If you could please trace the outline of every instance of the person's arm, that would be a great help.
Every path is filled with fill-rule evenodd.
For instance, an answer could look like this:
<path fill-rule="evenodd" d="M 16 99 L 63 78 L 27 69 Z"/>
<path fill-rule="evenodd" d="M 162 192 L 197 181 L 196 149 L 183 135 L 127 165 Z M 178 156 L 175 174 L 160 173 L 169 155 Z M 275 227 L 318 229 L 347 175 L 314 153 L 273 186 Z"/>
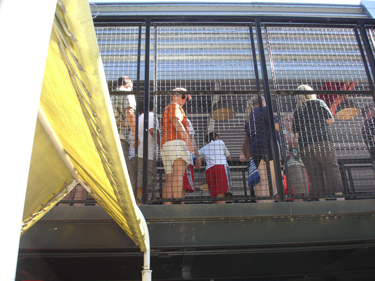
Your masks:
<path fill-rule="evenodd" d="M 136 125 L 135 110 L 130 107 L 129 107 L 125 109 L 125 114 L 127 119 L 126 120 L 132 132 L 133 136 L 136 136 Z M 139 137 L 138 140 L 138 147 L 140 143 Z M 135 143 L 134 141 L 133 147 L 135 148 Z"/>
<path fill-rule="evenodd" d="M 202 148 L 198 151 L 197 160 L 202 161 L 204 161 L 205 160 L 203 151 L 201 150 L 204 148 Z"/>
<path fill-rule="evenodd" d="M 320 100 L 320 107 L 322 108 L 324 117 L 326 122 L 327 126 L 333 125 L 335 120 L 330 110 L 324 101 Z"/>
<path fill-rule="evenodd" d="M 299 130 L 300 132 L 300 125 L 299 121 L 298 110 L 295 110 L 293 114 L 293 116 L 292 129 L 296 138 L 299 139 L 300 137 Z"/>
<path fill-rule="evenodd" d="M 275 130 L 278 132 L 276 133 L 280 133 L 280 129 L 279 122 L 277 118 L 274 114 L 272 114 L 273 120 L 274 118 Z M 265 113 L 268 114 L 268 112 L 269 111 L 265 110 Z"/>
<path fill-rule="evenodd" d="M 160 133 L 158 129 L 157 131 L 157 144 L 160 149 Z M 151 128 L 150 127 L 149 132 L 152 137 L 153 139 L 154 137 L 154 130 L 155 129 Z"/>
<path fill-rule="evenodd" d="M 224 142 L 222 140 L 221 142 L 224 147 L 224 154 L 226 157 L 227 161 L 230 161 L 231 160 L 229 151 L 228 150 Z"/>
<path fill-rule="evenodd" d="M 184 127 L 179 118 L 175 117 L 172 117 L 172 124 L 175 128 L 177 132 L 180 136 L 186 143 L 188 149 L 190 153 L 193 153 L 194 149 L 193 146 L 192 141 L 189 135 L 186 131 Z"/>
<path fill-rule="evenodd" d="M 196 142 L 194 137 L 195 133 L 195 131 L 192 125 L 190 120 L 188 119 L 187 118 L 188 124 L 187 122 L 188 127 L 187 130 L 190 137 L 191 138 L 194 151 L 195 156 L 198 157 L 199 153 L 198 148 L 197 150 Z M 200 161 L 196 161 L 196 169 L 199 169 L 201 165 L 201 163 Z"/>
<path fill-rule="evenodd" d="M 279 123 L 275 123 L 275 129 L 279 134 L 280 132 L 280 130 Z"/>
<path fill-rule="evenodd" d="M 241 151 L 239 159 L 240 162 L 247 162 L 249 158 L 251 155 L 250 149 L 249 138 L 246 132 L 245 135 L 244 141 L 242 145 Z"/>
<path fill-rule="evenodd" d="M 250 135 L 250 132 L 249 123 L 245 121 L 244 127 L 245 131 L 248 136 Z"/>
<path fill-rule="evenodd" d="M 297 139 L 296 134 L 294 138 L 293 136 L 293 147 L 296 149 L 298 149 L 298 137 Z"/>

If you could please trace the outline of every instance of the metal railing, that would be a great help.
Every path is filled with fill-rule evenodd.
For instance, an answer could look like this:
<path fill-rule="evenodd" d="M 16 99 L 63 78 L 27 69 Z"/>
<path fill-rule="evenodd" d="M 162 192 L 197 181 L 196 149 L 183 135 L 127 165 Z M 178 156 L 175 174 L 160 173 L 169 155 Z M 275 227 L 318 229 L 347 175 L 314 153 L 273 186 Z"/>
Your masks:
<path fill-rule="evenodd" d="M 355 103 L 357 110 L 374 103 L 375 90 L 374 85 L 375 68 L 374 55 L 374 40 L 375 20 L 339 19 L 261 17 L 144 17 L 122 18 L 98 16 L 95 20 L 99 47 L 101 52 L 110 92 L 114 90 L 118 76 L 126 75 L 134 80 L 134 89 L 138 94 L 138 106 L 141 102 L 146 109 L 152 102 L 160 125 L 163 111 L 169 102 L 173 88 L 184 87 L 193 98 L 185 108 L 196 133 L 195 137 L 198 148 L 204 147 L 204 134 L 211 131 L 218 132 L 231 154 L 230 168 L 232 176 L 232 192 L 217 200 L 241 202 L 272 200 L 286 201 L 294 198 L 291 189 L 285 188 L 287 155 L 283 131 L 285 127 L 284 118 L 297 110 L 297 99 L 300 95 L 315 94 L 326 104 L 330 112 L 336 114 L 337 106 L 345 100 Z M 309 192 L 302 194 L 298 199 L 315 200 L 322 198 L 343 198 L 351 199 L 374 197 L 375 176 L 369 153 L 363 141 L 361 131 L 364 119 L 356 110 L 354 115 L 349 118 L 336 118 L 335 124 L 328 127 L 336 156 L 342 184 L 342 193 L 323 192 L 312 196 Z M 247 185 L 248 175 L 247 163 L 238 161 L 245 135 L 246 105 L 248 100 L 260 94 L 265 98 L 268 117 L 275 114 L 281 130 L 280 139 L 275 129 L 269 129 L 271 145 L 266 153 L 265 166 L 268 175 L 275 169 L 275 179 L 268 178 L 268 191 L 259 196 Z M 167 201 L 182 201 L 163 199 L 161 189 L 165 181 L 161 157 L 159 153 L 154 156 L 155 190 L 147 192 L 147 173 L 143 173 L 143 194 L 142 203 L 158 204 Z M 195 192 L 185 194 L 184 203 L 211 202 L 217 199 L 209 197 L 209 191 L 200 188 L 204 183 L 204 168 L 195 170 Z M 213 105 L 219 101 L 229 103 L 235 112 L 234 116 L 227 120 L 212 120 Z M 297 91 L 297 87 L 303 84 L 311 86 L 313 91 Z M 309 171 L 307 171 L 308 189 L 315 180 L 308 179 Z M 274 119 L 270 117 L 269 127 L 274 128 Z M 268 159 L 281 159 L 273 162 L 272 168 Z M 142 168 L 147 171 L 147 158 Z M 145 123 L 153 122 L 145 116 Z M 149 143 L 145 137 L 145 147 Z"/>

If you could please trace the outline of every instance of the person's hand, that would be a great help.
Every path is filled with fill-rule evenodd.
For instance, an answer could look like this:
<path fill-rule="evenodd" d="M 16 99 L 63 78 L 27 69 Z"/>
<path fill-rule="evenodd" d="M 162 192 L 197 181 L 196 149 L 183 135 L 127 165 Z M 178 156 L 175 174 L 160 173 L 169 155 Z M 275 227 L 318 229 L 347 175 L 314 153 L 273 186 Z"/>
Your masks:
<path fill-rule="evenodd" d="M 200 169 L 201 165 L 201 160 L 197 158 L 196 161 L 195 165 L 195 169 Z"/>
<path fill-rule="evenodd" d="M 244 155 L 241 151 L 241 153 L 239 157 L 239 161 L 242 162 L 247 162 L 248 160 Z"/>

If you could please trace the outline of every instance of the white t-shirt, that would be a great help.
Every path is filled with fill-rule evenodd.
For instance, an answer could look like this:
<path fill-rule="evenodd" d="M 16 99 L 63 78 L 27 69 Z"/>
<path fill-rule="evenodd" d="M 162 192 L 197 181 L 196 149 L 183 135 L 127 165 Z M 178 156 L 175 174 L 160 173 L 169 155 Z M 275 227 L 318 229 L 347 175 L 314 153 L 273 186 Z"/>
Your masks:
<path fill-rule="evenodd" d="M 207 144 L 199 150 L 199 157 L 201 158 L 205 158 L 206 164 L 206 170 L 210 168 L 215 165 L 227 165 L 227 162 L 226 157 L 230 155 L 230 154 L 225 144 L 222 140 L 214 140 Z"/>
<path fill-rule="evenodd" d="M 143 158 L 143 142 L 144 122 L 144 114 L 142 113 L 139 117 L 139 118 L 138 122 L 139 126 L 138 134 L 140 142 L 140 146 L 138 148 L 138 157 Z M 153 138 L 149 132 L 148 134 L 148 159 L 153 161 L 154 157 L 154 142 Z M 154 129 L 154 112 L 149 112 L 148 131 L 151 129 Z M 156 120 L 155 118 L 157 131 L 154 130 L 154 136 L 156 139 L 157 135 L 157 133 L 159 126 L 157 118 Z M 156 146 L 157 151 L 155 152 L 158 153 L 158 147 Z"/>

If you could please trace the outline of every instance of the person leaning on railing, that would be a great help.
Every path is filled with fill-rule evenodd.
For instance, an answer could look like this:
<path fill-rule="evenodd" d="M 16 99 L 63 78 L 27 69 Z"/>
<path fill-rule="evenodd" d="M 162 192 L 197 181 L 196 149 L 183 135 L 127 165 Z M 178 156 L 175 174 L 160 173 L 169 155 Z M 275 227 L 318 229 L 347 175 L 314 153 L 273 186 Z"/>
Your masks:
<path fill-rule="evenodd" d="M 309 192 L 311 196 L 316 197 L 337 195 L 342 195 L 343 187 L 339 168 L 332 139 L 328 131 L 327 126 L 334 124 L 334 119 L 328 107 L 322 100 L 318 99 L 315 94 L 297 95 L 297 107 L 293 115 L 293 130 L 297 138 L 301 157 L 304 164 L 310 177 L 310 188 Z M 309 85 L 302 85 L 297 88 L 297 91 L 314 91 Z"/>
<path fill-rule="evenodd" d="M 163 199 L 177 199 L 181 200 L 183 197 L 183 177 L 190 158 L 190 153 L 194 153 L 194 146 L 188 130 L 189 128 L 188 121 L 182 106 L 191 99 L 190 95 L 182 93 L 177 93 L 171 97 L 171 102 L 165 109 L 162 116 L 162 129 L 161 154 L 164 167 L 166 174 L 166 181 L 163 187 L 162 194 Z M 186 91 L 184 88 L 177 88 L 172 91 L 182 92 Z M 171 204 L 171 202 L 162 202 L 165 204 Z"/>

